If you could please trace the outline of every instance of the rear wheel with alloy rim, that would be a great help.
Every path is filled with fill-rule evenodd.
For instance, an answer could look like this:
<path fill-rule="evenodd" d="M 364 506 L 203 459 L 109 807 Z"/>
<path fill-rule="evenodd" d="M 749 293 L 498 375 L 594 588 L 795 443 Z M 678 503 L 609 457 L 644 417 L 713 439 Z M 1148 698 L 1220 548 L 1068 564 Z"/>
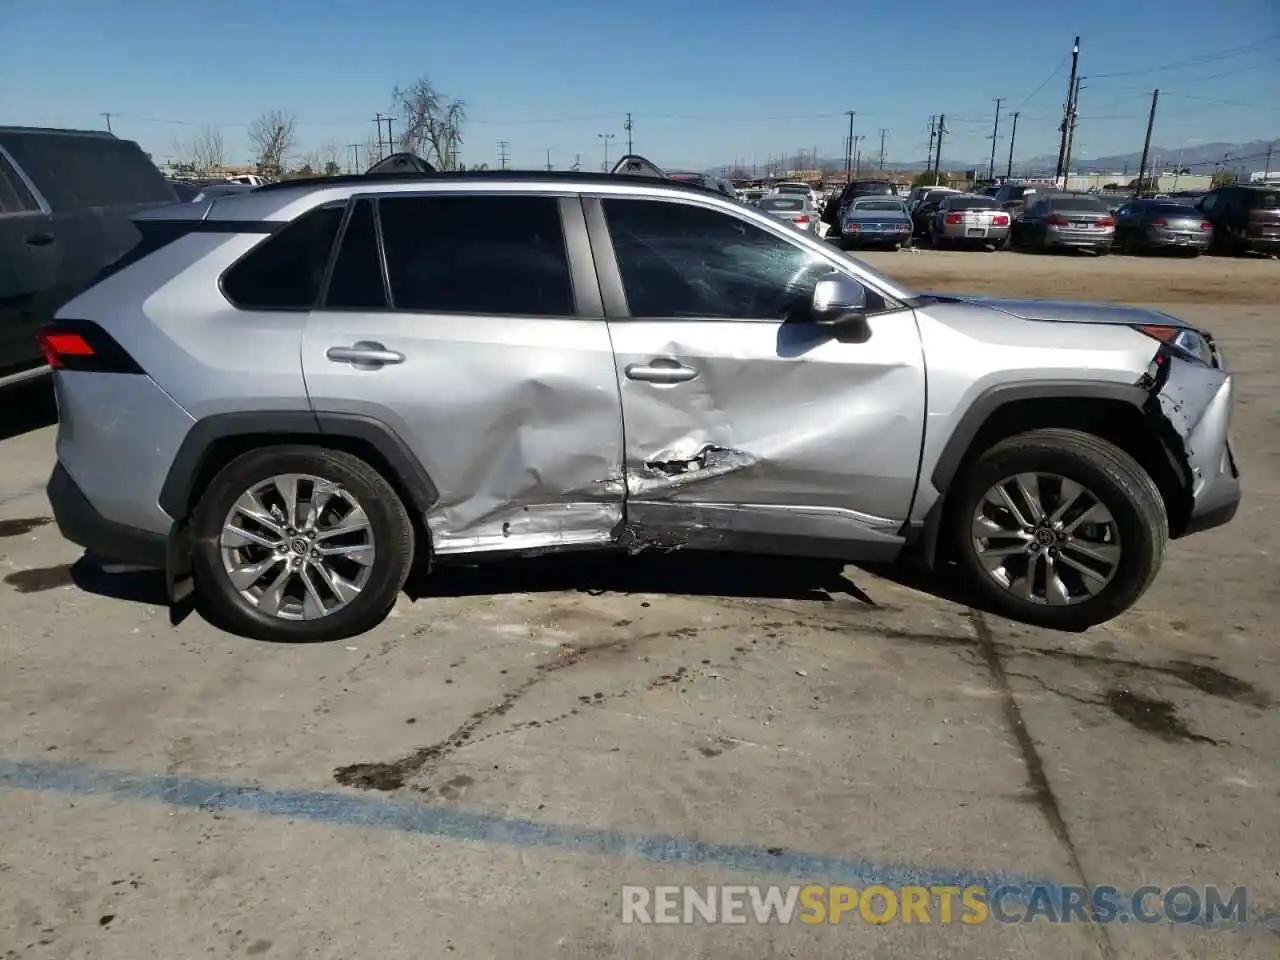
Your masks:
<path fill-rule="evenodd" d="M 214 617 L 232 630 L 260 639 L 291 641 L 331 640 L 353 635 L 377 625 L 390 611 L 411 567 L 414 549 L 412 524 L 396 492 L 373 467 L 351 454 L 312 447 L 291 446 L 257 449 L 233 461 L 216 476 L 202 497 L 193 518 L 193 566 L 197 587 Z"/>
<path fill-rule="evenodd" d="M 1160 564 L 1168 534 L 1163 500 L 1151 477 L 1127 454 L 1101 438 L 1076 430 L 1044 429 L 1007 438 L 978 457 L 964 474 L 949 514 L 957 559 L 970 585 L 987 599 L 995 611 L 1014 619 L 1062 630 L 1080 630 L 1109 619 L 1131 606 L 1152 582 Z"/>

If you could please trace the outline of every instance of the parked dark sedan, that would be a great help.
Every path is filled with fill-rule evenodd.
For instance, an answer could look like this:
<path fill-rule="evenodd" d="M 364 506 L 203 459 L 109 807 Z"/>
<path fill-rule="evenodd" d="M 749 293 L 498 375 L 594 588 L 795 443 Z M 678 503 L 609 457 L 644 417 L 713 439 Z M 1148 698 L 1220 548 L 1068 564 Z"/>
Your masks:
<path fill-rule="evenodd" d="M 1115 234 L 1115 219 L 1106 205 L 1094 197 L 1081 194 L 1046 194 L 1036 196 L 1028 205 L 1022 217 L 1013 222 L 1012 244 L 1040 252 L 1052 249 L 1071 248 L 1089 250 L 1100 256 L 1109 253 Z"/>
<path fill-rule="evenodd" d="M 1132 255 L 1158 250 L 1176 250 L 1194 257 L 1209 249 L 1213 236 L 1213 226 L 1195 207 L 1170 200 L 1143 199 L 1131 202 L 1120 208 L 1116 215 L 1115 242 L 1124 253 Z"/>

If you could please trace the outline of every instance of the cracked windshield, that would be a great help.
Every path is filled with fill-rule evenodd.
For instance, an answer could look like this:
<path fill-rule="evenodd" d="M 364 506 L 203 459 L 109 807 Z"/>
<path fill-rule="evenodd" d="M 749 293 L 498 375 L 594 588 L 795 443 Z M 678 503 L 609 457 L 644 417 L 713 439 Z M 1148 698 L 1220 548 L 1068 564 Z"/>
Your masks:
<path fill-rule="evenodd" d="M 338 5 L 0 0 L 0 955 L 9 958 L 724 958 L 1275 958 L 1280 940 L 1280 658 L 1275 650 L 1280 578 L 1280 7 L 1272 0 L 1146 5 L 1126 0 L 1015 10 L 1002 3 L 781 10 L 758 0 L 701 0 L 673 13 L 624 4 Z"/>

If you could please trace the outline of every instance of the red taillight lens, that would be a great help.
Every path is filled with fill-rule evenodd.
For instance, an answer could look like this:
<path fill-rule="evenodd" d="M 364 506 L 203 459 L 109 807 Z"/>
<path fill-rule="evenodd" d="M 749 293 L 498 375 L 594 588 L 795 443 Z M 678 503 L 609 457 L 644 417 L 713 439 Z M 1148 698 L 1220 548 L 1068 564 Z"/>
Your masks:
<path fill-rule="evenodd" d="M 999 215 L 992 218 L 992 226 L 1007 226 L 1010 222 L 1010 217 L 1003 215 Z"/>
<path fill-rule="evenodd" d="M 960 224 L 964 218 L 959 214 L 948 214 L 945 218 L 945 224 L 952 225 Z"/>
<path fill-rule="evenodd" d="M 794 222 L 798 224 L 806 224 L 810 222 L 810 217 L 806 215 L 802 215 L 794 218 Z"/>
<path fill-rule="evenodd" d="M 1114 218 L 1108 217 L 1103 217 L 1096 222 L 1099 227 L 1112 227 L 1116 224 Z"/>
<path fill-rule="evenodd" d="M 1156 218 L 1151 221 L 1151 225 L 1161 227 L 1167 226 L 1167 221 L 1163 218 Z"/>
<path fill-rule="evenodd" d="M 1056 215 L 1046 218 L 1046 223 L 1055 226 L 1065 226 L 1069 224 L 1069 221 L 1064 217 Z"/>
<path fill-rule="evenodd" d="M 79 320 L 65 320 L 51 323 L 37 332 L 37 342 L 49 366 L 56 370 L 107 373 L 136 374 L 144 372 L 135 360 L 104 330 L 95 322 Z"/>
<path fill-rule="evenodd" d="M 54 330 L 38 333 L 37 340 L 46 361 L 52 369 L 64 369 L 64 357 L 93 357 L 95 350 L 79 333 L 61 333 Z"/>
<path fill-rule="evenodd" d="M 1213 228 L 1213 223 L 1205 221 L 1200 224 L 1200 229 L 1203 231 L 1211 231 Z"/>

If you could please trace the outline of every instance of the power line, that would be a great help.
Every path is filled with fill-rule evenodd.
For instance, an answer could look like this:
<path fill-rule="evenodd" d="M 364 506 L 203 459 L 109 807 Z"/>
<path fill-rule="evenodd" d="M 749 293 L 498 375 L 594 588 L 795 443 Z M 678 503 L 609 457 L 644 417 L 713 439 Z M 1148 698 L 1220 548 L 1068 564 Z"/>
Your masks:
<path fill-rule="evenodd" d="M 1118 77 L 1137 76 L 1153 73 L 1186 68 L 1233 58 L 1258 49 L 1269 46 L 1280 40 L 1280 33 L 1256 42 L 1217 53 L 1142 69 L 1096 74 L 1090 75 L 1089 79 L 1106 79 Z"/>
<path fill-rule="evenodd" d="M 1046 88 L 1058 75 L 1066 65 L 1072 55 L 1066 54 L 1054 69 L 1034 91 L 1020 102 L 1018 106 L 1019 110 L 1032 100 Z"/>

